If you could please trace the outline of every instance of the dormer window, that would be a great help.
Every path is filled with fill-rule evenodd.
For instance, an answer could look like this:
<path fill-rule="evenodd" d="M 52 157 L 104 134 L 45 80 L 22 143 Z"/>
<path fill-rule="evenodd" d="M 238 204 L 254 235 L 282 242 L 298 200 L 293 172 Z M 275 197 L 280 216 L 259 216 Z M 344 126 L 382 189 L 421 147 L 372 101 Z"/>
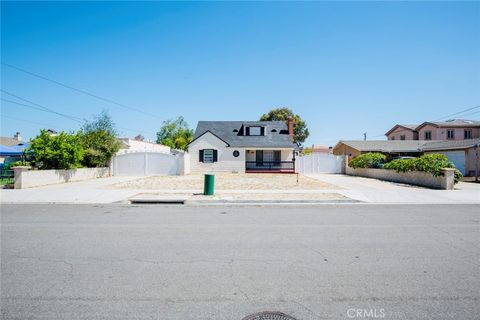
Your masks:
<path fill-rule="evenodd" d="M 261 136 L 262 134 L 262 127 L 258 126 L 252 126 L 248 127 L 248 135 L 251 136 Z"/>

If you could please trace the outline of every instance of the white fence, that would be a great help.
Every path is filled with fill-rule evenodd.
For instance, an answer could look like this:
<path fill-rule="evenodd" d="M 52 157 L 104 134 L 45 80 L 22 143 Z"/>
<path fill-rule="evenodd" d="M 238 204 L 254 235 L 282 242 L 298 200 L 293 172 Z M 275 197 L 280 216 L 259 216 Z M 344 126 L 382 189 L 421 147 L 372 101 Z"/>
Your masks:
<path fill-rule="evenodd" d="M 30 167 L 14 167 L 13 169 L 15 173 L 14 180 L 14 189 L 22 189 L 40 186 L 87 180 L 91 179 L 102 178 L 110 176 L 110 171 L 108 167 L 94 168 L 82 168 L 66 170 L 57 169 L 51 170 L 28 170 Z"/>
<path fill-rule="evenodd" d="M 118 176 L 135 176 L 158 175 L 176 175 L 180 174 L 179 156 L 169 154 L 153 152 L 134 152 L 130 153 L 126 153 L 115 156 L 112 162 L 113 167 L 112 174 Z"/>
<path fill-rule="evenodd" d="M 296 171 L 299 173 L 307 174 L 326 173 L 344 173 L 345 169 L 344 166 L 345 156 L 337 156 L 332 154 L 320 153 L 313 153 L 309 155 L 297 157 L 295 161 Z"/>

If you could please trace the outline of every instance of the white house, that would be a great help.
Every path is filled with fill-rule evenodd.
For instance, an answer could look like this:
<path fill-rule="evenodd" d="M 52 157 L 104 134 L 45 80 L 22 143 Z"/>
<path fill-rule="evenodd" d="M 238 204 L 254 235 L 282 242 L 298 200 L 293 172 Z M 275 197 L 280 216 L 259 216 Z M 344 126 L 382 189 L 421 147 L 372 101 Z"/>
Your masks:
<path fill-rule="evenodd" d="M 189 144 L 190 164 L 191 173 L 208 172 L 264 172 L 295 173 L 295 153 L 297 146 L 293 141 L 293 120 L 289 119 L 288 124 L 282 121 L 199 121 L 193 139 Z"/>
<path fill-rule="evenodd" d="M 154 152 L 159 153 L 170 154 L 170 147 L 152 142 L 129 138 L 117 138 L 121 142 L 121 146 L 118 154 L 121 154 L 135 152 Z"/>

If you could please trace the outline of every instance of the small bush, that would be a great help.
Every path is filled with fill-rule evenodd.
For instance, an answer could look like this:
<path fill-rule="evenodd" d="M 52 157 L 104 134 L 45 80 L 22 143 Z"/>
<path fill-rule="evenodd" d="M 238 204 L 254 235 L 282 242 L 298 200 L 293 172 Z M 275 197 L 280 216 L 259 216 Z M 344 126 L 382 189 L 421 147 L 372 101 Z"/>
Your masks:
<path fill-rule="evenodd" d="M 398 172 L 417 171 L 428 172 L 435 176 L 441 176 L 443 168 L 455 168 L 454 176 L 454 182 L 458 183 L 462 177 L 462 175 L 460 171 L 456 169 L 453 163 L 449 161 L 445 155 L 441 154 L 428 154 L 422 156 L 418 158 L 410 159 L 397 159 L 385 164 L 384 167 L 386 169 L 396 170 Z"/>
<path fill-rule="evenodd" d="M 378 153 L 367 153 L 358 156 L 351 160 L 349 164 L 351 168 L 378 168 L 384 162 L 386 158 L 384 154 Z"/>
<path fill-rule="evenodd" d="M 18 160 L 18 161 L 11 162 L 4 165 L 4 168 L 5 170 L 9 170 L 13 167 L 20 166 L 30 166 L 30 162 L 22 160 Z"/>

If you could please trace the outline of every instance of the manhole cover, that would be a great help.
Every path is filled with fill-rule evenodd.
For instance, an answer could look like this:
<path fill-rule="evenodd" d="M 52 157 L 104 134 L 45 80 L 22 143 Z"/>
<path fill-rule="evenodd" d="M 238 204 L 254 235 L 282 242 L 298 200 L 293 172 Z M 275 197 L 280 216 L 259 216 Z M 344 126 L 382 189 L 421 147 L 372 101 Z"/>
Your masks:
<path fill-rule="evenodd" d="M 267 311 L 265 312 L 255 313 L 244 318 L 241 320 L 296 320 L 296 319 L 283 313 L 279 312 L 271 312 Z"/>

